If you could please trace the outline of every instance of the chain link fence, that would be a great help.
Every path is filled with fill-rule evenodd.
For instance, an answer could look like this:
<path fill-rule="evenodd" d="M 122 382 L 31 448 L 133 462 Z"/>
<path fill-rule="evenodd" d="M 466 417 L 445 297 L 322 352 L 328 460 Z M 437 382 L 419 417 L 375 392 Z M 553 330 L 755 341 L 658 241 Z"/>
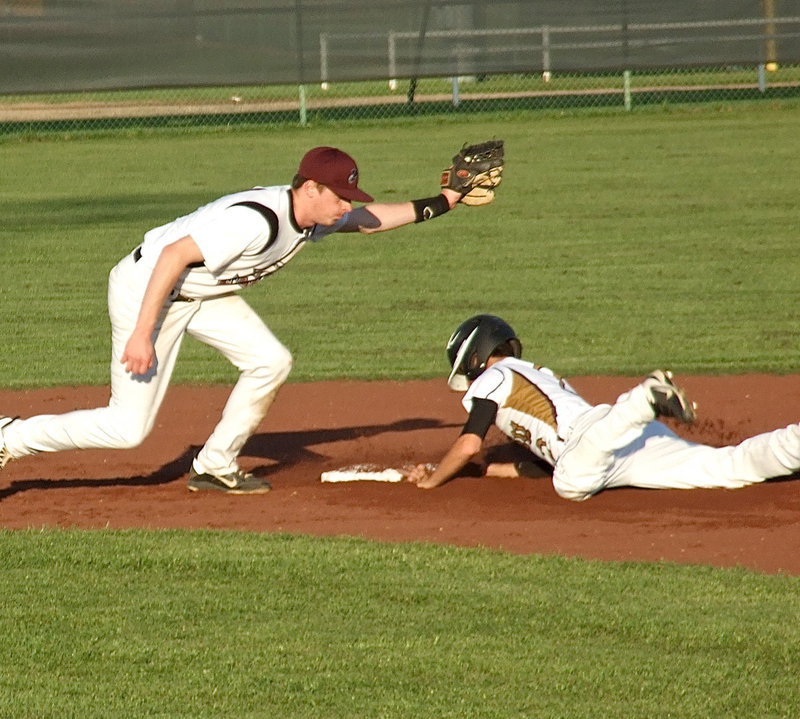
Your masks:
<path fill-rule="evenodd" d="M 543 0 L 360 0 L 0 0 L 0 135 L 164 127 L 219 127 L 250 124 L 310 124 L 448 113 L 595 108 L 633 110 L 650 105 L 797 98 L 800 93 L 800 0 Z"/>
<path fill-rule="evenodd" d="M 800 98 L 800 66 L 769 63 L 759 65 L 667 70 L 654 72 L 561 73 L 548 71 L 532 74 L 466 75 L 443 78 L 388 78 L 384 81 L 328 82 L 304 85 L 265 85 L 79 92 L 50 94 L 0 96 L 0 134 L 10 135 L 99 130 L 132 130 L 146 128 L 186 128 L 281 124 L 301 125 L 444 114 L 534 110 L 551 111 L 592 108 L 632 110 L 646 106 Z"/>

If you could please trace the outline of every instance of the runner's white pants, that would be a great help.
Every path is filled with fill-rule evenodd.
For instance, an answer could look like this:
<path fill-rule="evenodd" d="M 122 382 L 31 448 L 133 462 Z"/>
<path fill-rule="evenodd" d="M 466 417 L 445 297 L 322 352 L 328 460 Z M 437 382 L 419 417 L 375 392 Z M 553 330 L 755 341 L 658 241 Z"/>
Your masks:
<path fill-rule="evenodd" d="M 556 464 L 553 477 L 554 488 L 560 496 L 576 501 L 583 501 L 604 489 L 627 486 L 658 489 L 725 488 L 734 489 L 800 470 L 800 423 L 749 438 L 737 445 L 718 448 L 691 442 L 679 437 L 663 423 L 654 420 L 654 415 L 645 386 L 640 385 L 620 396 L 614 405 L 597 405 L 580 418 Z"/>
<path fill-rule="evenodd" d="M 97 448 L 129 448 L 139 445 L 151 432 L 171 378 L 183 338 L 187 333 L 218 350 L 240 370 L 240 376 L 226 404 L 221 419 L 195 460 L 197 471 L 225 474 L 238 469 L 237 458 L 247 440 L 259 426 L 279 389 L 289 375 L 292 363 L 291 355 L 243 299 L 235 295 L 194 302 L 177 301 L 166 305 L 156 331 L 156 366 L 146 375 L 131 375 L 119 361 L 135 325 L 149 274 L 128 255 L 111 271 L 109 282 L 109 311 L 112 327 L 111 395 L 108 407 L 70 412 L 60 415 L 42 415 L 12 422 L 3 431 L 4 442 L 12 457 L 16 458 L 41 452 Z"/>

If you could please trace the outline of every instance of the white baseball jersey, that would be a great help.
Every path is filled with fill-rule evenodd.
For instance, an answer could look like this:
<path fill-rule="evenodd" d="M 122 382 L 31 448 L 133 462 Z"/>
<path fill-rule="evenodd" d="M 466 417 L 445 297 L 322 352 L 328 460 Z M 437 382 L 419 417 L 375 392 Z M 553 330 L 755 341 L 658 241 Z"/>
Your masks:
<path fill-rule="evenodd" d="M 523 360 L 508 357 L 494 364 L 480 375 L 471 385 L 463 399 L 465 410 L 471 411 L 473 398 L 489 399 L 499 406 L 495 423 L 500 430 L 514 441 L 524 445 L 537 456 L 552 464 L 556 463 L 577 419 L 592 406 L 578 394 L 567 381 L 559 377 L 550 369 L 536 366 Z"/>
<path fill-rule="evenodd" d="M 651 397 L 646 383 L 639 384 L 619 397 L 614 404 L 589 405 L 569 384 L 551 371 L 514 358 L 503 358 L 480 375 L 472 384 L 462 400 L 468 413 L 477 399 L 489 400 L 498 406 L 494 424 L 509 438 L 526 446 L 537 456 L 554 466 L 553 486 L 560 496 L 580 502 L 607 488 L 630 486 L 658 489 L 738 488 L 800 470 L 800 424 L 794 424 L 746 439 L 737 445 L 718 448 L 691 442 L 678 436 L 669 427 L 656 420 Z"/>
<path fill-rule="evenodd" d="M 147 232 L 142 245 L 140 262 L 152 269 L 164 247 L 188 235 L 194 239 L 204 257 L 204 263 L 187 269 L 178 282 L 175 293 L 190 299 L 203 299 L 239 290 L 277 271 L 296 255 L 309 240 L 316 241 L 340 228 L 345 220 L 331 226 L 318 225 L 304 230 L 295 225 L 290 186 L 275 186 L 267 188 L 259 187 L 225 196 L 203 206 L 193 212 Z"/>
<path fill-rule="evenodd" d="M 238 453 L 261 421 L 292 366 L 291 354 L 236 291 L 279 270 L 310 240 L 317 240 L 344 227 L 348 214 L 336 225 L 301 229 L 295 223 L 290 186 L 276 186 L 229 194 L 169 223 L 145 233 L 143 244 L 125 257 L 110 271 L 108 300 L 112 329 L 111 396 L 109 406 L 57 415 L 41 415 L 12 423 L 3 430 L 3 442 L 14 458 L 44 452 L 83 448 L 124 448 L 138 445 L 152 430 L 173 371 L 184 335 L 189 334 L 220 352 L 241 371 L 220 421 L 193 462 L 194 470 L 223 476 L 238 470 Z M 136 323 L 149 279 L 164 247 L 188 235 L 195 240 L 205 261 L 184 271 L 168 300 L 154 334 L 156 363 L 146 375 L 131 375 L 120 362 Z"/>

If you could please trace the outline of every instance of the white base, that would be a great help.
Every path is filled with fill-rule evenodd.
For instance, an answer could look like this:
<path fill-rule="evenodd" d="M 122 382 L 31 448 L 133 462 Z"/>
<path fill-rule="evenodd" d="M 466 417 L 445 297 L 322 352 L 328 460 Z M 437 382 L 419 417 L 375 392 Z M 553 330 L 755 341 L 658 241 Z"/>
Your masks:
<path fill-rule="evenodd" d="M 388 482 L 399 482 L 403 480 L 405 476 L 401 471 L 393 468 L 382 468 L 371 465 L 355 465 L 321 473 L 321 482 L 377 481 Z"/>

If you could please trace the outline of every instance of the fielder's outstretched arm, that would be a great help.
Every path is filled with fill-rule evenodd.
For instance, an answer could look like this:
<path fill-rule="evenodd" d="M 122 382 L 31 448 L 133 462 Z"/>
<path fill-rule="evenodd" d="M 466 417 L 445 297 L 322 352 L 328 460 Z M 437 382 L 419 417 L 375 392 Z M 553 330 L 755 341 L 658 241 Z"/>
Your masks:
<path fill-rule="evenodd" d="M 427 221 L 451 210 L 459 203 L 475 206 L 489 204 L 494 200 L 496 188 L 501 184 L 504 167 L 504 142 L 500 140 L 491 140 L 486 142 L 464 146 L 452 159 L 452 163 L 442 174 L 440 180 L 441 191 L 439 195 L 403 203 L 371 203 L 350 213 L 345 225 L 338 231 L 357 231 L 368 234 L 393 229 L 410 223 Z"/>
<path fill-rule="evenodd" d="M 431 219 L 451 210 L 457 205 L 461 197 L 460 193 L 444 188 L 438 196 L 405 202 L 391 203 L 371 203 L 355 209 L 350 212 L 346 223 L 339 231 L 369 234 L 390 230 L 412 223 L 425 221 Z"/>

